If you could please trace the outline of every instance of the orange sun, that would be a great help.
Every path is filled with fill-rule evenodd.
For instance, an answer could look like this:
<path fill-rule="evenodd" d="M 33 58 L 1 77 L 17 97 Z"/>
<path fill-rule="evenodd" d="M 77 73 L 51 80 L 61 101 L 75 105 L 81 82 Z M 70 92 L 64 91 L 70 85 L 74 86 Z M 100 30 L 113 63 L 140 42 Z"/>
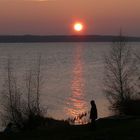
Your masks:
<path fill-rule="evenodd" d="M 79 22 L 78 22 L 74 24 L 74 30 L 78 32 L 79 32 L 83 30 L 83 24 Z"/>

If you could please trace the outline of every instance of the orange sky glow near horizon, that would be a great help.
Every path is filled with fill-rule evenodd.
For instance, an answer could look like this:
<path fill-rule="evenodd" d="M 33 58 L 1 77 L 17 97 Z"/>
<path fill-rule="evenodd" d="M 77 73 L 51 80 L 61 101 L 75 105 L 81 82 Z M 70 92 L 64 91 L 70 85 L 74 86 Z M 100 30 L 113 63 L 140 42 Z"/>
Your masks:
<path fill-rule="evenodd" d="M 76 34 L 72 27 L 73 24 L 77 21 L 82 21 L 86 24 L 86 28 L 82 34 L 111 34 L 115 35 L 118 34 L 120 28 L 124 29 L 123 30 L 124 34 L 136 36 L 140 36 L 140 31 L 139 27 L 140 23 L 140 0 L 0 0 L 0 34 L 3 35 L 7 34 L 10 35 L 34 34 L 45 35 L 63 35 Z"/>

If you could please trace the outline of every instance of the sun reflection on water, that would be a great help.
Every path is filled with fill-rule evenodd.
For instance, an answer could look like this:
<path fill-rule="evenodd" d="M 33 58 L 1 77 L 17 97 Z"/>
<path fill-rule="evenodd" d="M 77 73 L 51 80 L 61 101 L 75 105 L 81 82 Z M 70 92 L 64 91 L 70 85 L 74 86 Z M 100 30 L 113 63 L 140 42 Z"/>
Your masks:
<path fill-rule="evenodd" d="M 68 100 L 68 103 L 69 107 L 67 109 L 67 115 L 71 116 L 72 117 L 78 116 L 80 114 L 86 112 L 86 108 L 87 106 L 84 98 L 85 98 L 84 86 L 83 69 L 83 56 L 82 58 L 83 50 L 84 48 L 81 46 L 77 46 L 76 51 L 75 49 L 74 59 L 74 63 L 72 76 L 71 89 L 72 93 Z"/>

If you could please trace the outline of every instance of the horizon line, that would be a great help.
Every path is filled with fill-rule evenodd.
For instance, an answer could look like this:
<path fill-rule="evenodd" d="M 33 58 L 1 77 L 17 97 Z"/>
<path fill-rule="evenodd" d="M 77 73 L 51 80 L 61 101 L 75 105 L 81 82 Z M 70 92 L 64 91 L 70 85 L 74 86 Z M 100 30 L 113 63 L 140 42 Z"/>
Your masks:
<path fill-rule="evenodd" d="M 82 34 L 66 34 L 68 35 L 64 34 L 56 34 L 58 35 L 54 34 L 47 34 L 49 35 L 45 34 L 0 34 L 0 36 L 109 36 L 116 37 L 120 35 L 118 34 L 119 35 L 107 34 L 84 34 L 86 35 Z M 133 37 L 140 38 L 140 36 L 128 35 L 124 35 L 126 34 L 122 35 L 122 36 L 127 37 Z"/>

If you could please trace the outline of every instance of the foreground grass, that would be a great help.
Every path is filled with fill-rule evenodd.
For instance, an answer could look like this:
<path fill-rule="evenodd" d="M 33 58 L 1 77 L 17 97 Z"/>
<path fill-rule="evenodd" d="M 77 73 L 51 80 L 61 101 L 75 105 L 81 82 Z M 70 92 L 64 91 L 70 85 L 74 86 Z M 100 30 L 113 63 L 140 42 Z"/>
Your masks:
<path fill-rule="evenodd" d="M 85 125 L 72 125 L 74 126 L 68 125 L 62 125 L 56 124 L 58 125 L 53 125 L 53 127 L 45 128 L 37 130 L 33 130 L 31 131 L 6 135 L 1 134 L 0 136 L 0 140 L 139 140 L 140 138 L 140 118 L 132 118 L 122 119 L 118 118 L 114 119 L 106 118 L 104 119 L 99 119 L 97 122 L 97 129 L 95 130 L 91 130 L 89 124 Z"/>

